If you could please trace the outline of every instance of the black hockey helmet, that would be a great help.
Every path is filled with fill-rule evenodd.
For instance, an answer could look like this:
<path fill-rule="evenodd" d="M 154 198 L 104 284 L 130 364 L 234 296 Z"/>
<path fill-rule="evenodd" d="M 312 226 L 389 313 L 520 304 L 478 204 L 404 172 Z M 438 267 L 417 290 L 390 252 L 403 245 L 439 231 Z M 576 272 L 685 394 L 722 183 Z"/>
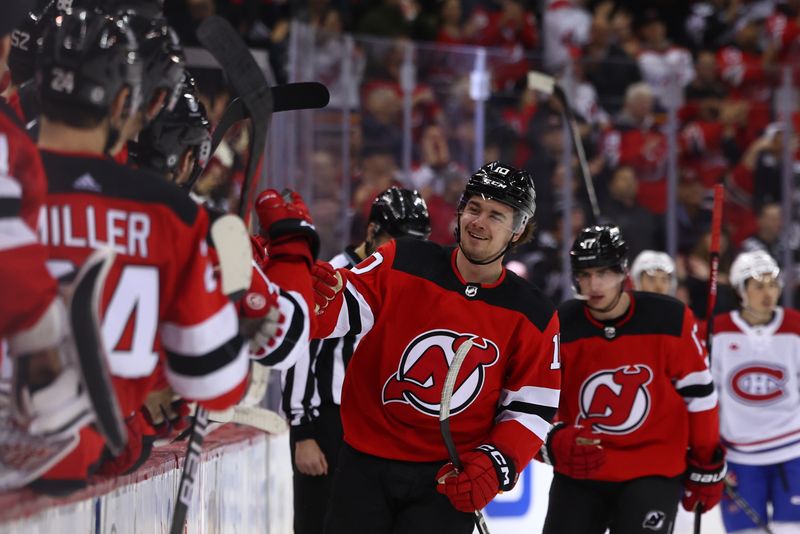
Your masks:
<path fill-rule="evenodd" d="M 472 196 L 477 195 L 504 203 L 515 209 L 521 216 L 520 220 L 515 220 L 515 226 L 524 226 L 534 217 L 536 206 L 536 195 L 532 177 L 526 170 L 518 169 L 496 161 L 484 165 L 470 177 L 466 186 L 459 205 L 460 212 Z"/>
<path fill-rule="evenodd" d="M 45 28 L 36 64 L 36 79 L 41 101 L 66 106 L 77 107 L 102 114 L 107 114 L 113 101 L 124 87 L 129 87 L 131 91 L 128 104 L 128 111 L 138 110 L 141 102 L 142 67 L 137 50 L 136 39 L 129 26 L 124 20 L 107 16 L 94 11 L 81 10 L 63 14 L 54 18 Z"/>
<path fill-rule="evenodd" d="M 394 237 L 402 237 L 406 236 L 421 239 L 427 239 L 431 231 L 430 220 L 428 210 L 424 200 L 417 191 L 396 187 L 391 187 L 376 197 L 372 205 L 368 221 L 377 224 L 376 234 L 385 232 Z"/>
<path fill-rule="evenodd" d="M 130 159 L 140 167 L 162 174 L 175 171 L 180 159 L 187 150 L 192 150 L 199 165 L 205 167 L 210 155 L 211 144 L 210 125 L 203 104 L 199 101 L 193 79 L 186 71 L 180 87 L 180 95 L 172 110 L 166 108 L 140 132 L 137 141 L 128 143 Z"/>
<path fill-rule="evenodd" d="M 18 86 L 34 77 L 35 57 L 41 43 L 42 21 L 45 11 L 34 11 L 28 12 L 13 30 L 10 49 L 7 62 L 12 82 Z"/>
<path fill-rule="evenodd" d="M 573 273 L 586 268 L 599 267 L 609 267 L 624 273 L 627 269 L 628 260 L 627 255 L 628 247 L 620 231 L 619 226 L 606 224 L 586 227 L 582 229 L 574 241 L 570 253 L 571 266 Z"/>
<path fill-rule="evenodd" d="M 167 91 L 166 107 L 170 109 L 176 104 L 181 88 L 181 82 L 186 63 L 184 53 L 177 36 L 164 17 L 160 16 L 150 16 L 147 10 L 143 11 L 128 7 L 116 14 L 127 22 L 135 34 L 138 44 L 138 50 L 143 66 L 142 96 L 145 106 L 152 100 L 158 90 L 162 89 Z"/>

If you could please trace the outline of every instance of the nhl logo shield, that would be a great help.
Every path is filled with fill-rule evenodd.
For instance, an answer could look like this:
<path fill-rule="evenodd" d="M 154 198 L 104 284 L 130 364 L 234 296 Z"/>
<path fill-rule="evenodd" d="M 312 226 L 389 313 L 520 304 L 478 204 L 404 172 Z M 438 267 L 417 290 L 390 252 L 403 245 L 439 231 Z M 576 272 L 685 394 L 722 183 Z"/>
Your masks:
<path fill-rule="evenodd" d="M 465 289 L 465 295 L 470 298 L 474 298 L 477 295 L 478 287 L 474 285 L 468 285 Z"/>
<path fill-rule="evenodd" d="M 607 339 L 613 339 L 616 335 L 616 331 L 615 327 L 611 326 L 607 326 L 605 327 L 604 328 L 604 334 Z"/>

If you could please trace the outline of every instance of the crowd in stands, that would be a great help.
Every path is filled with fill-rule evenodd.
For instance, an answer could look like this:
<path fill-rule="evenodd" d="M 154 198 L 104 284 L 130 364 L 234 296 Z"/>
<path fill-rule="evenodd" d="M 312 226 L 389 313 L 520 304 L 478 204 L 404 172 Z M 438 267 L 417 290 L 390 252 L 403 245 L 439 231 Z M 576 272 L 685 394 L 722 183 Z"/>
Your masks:
<path fill-rule="evenodd" d="M 572 99 L 603 215 L 620 226 L 631 247 L 631 258 L 644 249 L 664 250 L 668 146 L 667 113 L 670 103 L 669 84 L 676 80 L 680 86 L 677 141 L 679 180 L 677 197 L 679 294 L 704 318 L 712 186 L 721 182 L 726 188 L 721 281 L 724 285 L 731 258 L 741 250 L 765 249 L 782 262 L 784 246 L 796 251 L 800 232 L 788 242 L 781 235 L 797 214 L 782 213 L 781 181 L 784 128 L 775 103 L 785 65 L 794 65 L 800 53 L 800 0 L 712 0 L 687 3 L 573 0 L 312 0 L 301 10 L 289 10 L 290 2 L 167 0 L 165 10 L 187 44 L 199 20 L 213 12 L 227 14 L 254 46 L 267 46 L 279 80 L 287 80 L 286 61 L 293 19 L 314 28 L 313 73 L 332 90 L 331 110 L 351 110 L 350 167 L 344 170 L 338 140 L 320 134 L 313 158 L 314 199 L 310 201 L 315 217 L 335 228 L 341 188 L 348 181 L 354 228 L 360 230 L 374 194 L 395 183 L 419 189 L 429 204 L 434 242 L 453 243 L 454 208 L 466 174 L 472 167 L 475 136 L 484 134 L 485 160 L 498 159 L 531 171 L 537 190 L 537 239 L 509 257 L 556 302 L 564 299 L 560 253 L 564 236 L 569 239 L 591 216 L 575 164 L 573 228 L 566 232 L 562 226 L 564 151 L 569 149 L 558 102 L 526 88 L 529 69 L 572 79 Z M 491 86 L 484 131 L 476 135 L 474 126 L 475 102 L 470 96 L 470 73 L 475 63 L 473 46 L 487 47 Z M 402 127 L 406 53 L 413 42 L 412 168 L 403 173 Z M 341 79 L 345 53 L 356 91 Z M 199 80 L 200 88 L 208 93 L 213 121 L 217 93 Z M 723 287 L 719 306 L 730 307 L 736 299 Z M 341 244 L 323 241 L 323 253 L 334 254 Z M 352 50 L 346 47 L 345 35 L 354 36 Z M 796 135 L 791 135 L 792 153 L 797 151 Z"/>

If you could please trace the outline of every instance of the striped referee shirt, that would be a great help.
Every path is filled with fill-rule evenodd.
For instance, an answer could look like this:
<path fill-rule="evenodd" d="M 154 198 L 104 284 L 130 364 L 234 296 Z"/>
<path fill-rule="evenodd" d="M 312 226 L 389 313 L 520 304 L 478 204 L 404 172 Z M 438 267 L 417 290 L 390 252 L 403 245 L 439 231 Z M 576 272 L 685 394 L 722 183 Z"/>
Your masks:
<path fill-rule="evenodd" d="M 310 343 L 309 358 L 302 358 L 291 368 L 282 374 L 282 388 L 283 394 L 282 407 L 292 426 L 293 435 L 299 440 L 313 438 L 313 422 L 319 415 L 319 406 L 340 405 L 345 370 L 355 349 L 356 335 L 347 333 L 344 337 L 321 340 L 314 340 Z M 335 268 L 352 268 L 361 261 L 353 246 L 349 246 L 342 252 L 328 262 Z"/>

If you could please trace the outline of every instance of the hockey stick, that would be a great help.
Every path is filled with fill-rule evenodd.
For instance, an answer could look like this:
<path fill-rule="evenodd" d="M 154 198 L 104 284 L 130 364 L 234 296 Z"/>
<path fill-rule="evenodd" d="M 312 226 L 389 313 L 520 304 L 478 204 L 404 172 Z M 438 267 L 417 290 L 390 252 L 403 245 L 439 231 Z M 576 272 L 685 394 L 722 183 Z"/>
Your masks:
<path fill-rule="evenodd" d="M 251 128 L 249 134 L 249 152 L 238 210 L 239 216 L 246 221 L 249 210 L 249 202 L 254 177 L 264 151 L 273 108 L 272 92 L 264 89 L 269 87 L 264 75 L 243 40 L 227 20 L 219 16 L 211 16 L 203 21 L 197 31 L 198 39 L 223 67 L 234 90 L 240 99 L 248 117 L 251 121 Z"/>
<path fill-rule="evenodd" d="M 237 405 L 226 410 L 209 412 L 209 418 L 210 422 L 219 424 L 234 423 L 252 427 L 264 432 L 275 435 L 280 434 L 288 430 L 288 426 L 285 420 L 276 412 L 263 408 L 255 406 L 247 406 Z"/>
<path fill-rule="evenodd" d="M 328 90 L 323 84 L 316 82 L 298 82 L 269 88 L 273 101 L 273 113 L 307 109 L 319 109 L 324 107 L 328 104 L 330 97 Z M 213 131 L 211 143 L 210 154 L 214 153 L 224 137 L 232 126 L 235 123 L 248 118 L 246 110 L 241 97 L 236 97 L 229 103 L 220 120 Z M 204 167 L 196 163 L 189 180 L 184 184 L 185 188 L 191 190 L 203 171 Z M 258 92 L 266 90 L 260 88 Z"/>
<path fill-rule="evenodd" d="M 709 267 L 710 272 L 706 313 L 707 328 L 706 335 L 706 346 L 710 367 L 711 355 L 711 347 L 713 335 L 713 313 L 716 303 L 718 284 L 718 279 L 723 202 L 724 198 L 724 188 L 722 184 L 717 184 L 714 188 L 714 199 L 712 215 L 711 236 Z M 694 534 L 700 534 L 703 510 L 699 503 L 694 510 Z"/>
<path fill-rule="evenodd" d="M 119 454 L 127 444 L 128 438 L 123 416 L 113 386 L 106 351 L 101 332 L 100 305 L 105 279 L 113 263 L 115 253 L 108 249 L 101 249 L 93 253 L 85 262 L 78 275 L 69 300 L 69 320 L 73 335 L 73 339 L 84 384 L 96 417 L 95 426 L 105 439 L 107 448 L 114 455 Z"/>
<path fill-rule="evenodd" d="M 774 534 L 770 527 L 739 493 L 726 481 L 724 484 L 725 492 L 748 518 L 767 534 Z"/>
<path fill-rule="evenodd" d="M 223 17 L 211 16 L 203 21 L 197 31 L 198 39 L 223 67 L 234 90 L 241 98 L 245 111 L 252 124 L 250 132 L 250 151 L 239 209 L 239 214 L 243 219 L 247 211 L 247 199 L 250 186 L 263 151 L 273 108 L 273 104 L 271 91 L 258 92 L 260 88 L 269 87 L 262 72 L 237 32 Z M 179 534 L 183 531 L 200 458 L 200 452 L 203 440 L 208 431 L 208 411 L 198 405 L 194 417 L 170 530 L 170 534 Z"/>
<path fill-rule="evenodd" d="M 201 451 L 203 442 L 208 432 L 209 414 L 206 409 L 198 405 L 194 414 L 191 432 L 186 452 L 170 528 L 170 534 L 183 534 L 187 513 L 192 500 L 193 489 L 198 480 L 197 476 L 201 460 Z"/>
<path fill-rule="evenodd" d="M 528 75 L 528 88 L 537 90 L 548 95 L 553 95 L 559 102 L 563 109 L 563 113 L 569 127 L 573 145 L 579 162 L 580 169 L 590 203 L 595 222 L 599 221 L 601 214 L 592 178 L 589 169 L 588 164 L 575 117 L 564 90 L 558 85 L 553 77 L 532 70 Z"/>
<path fill-rule="evenodd" d="M 472 347 L 473 343 L 472 339 L 468 339 L 462 343 L 456 352 L 450 364 L 445 380 L 442 392 L 440 407 L 440 429 L 448 454 L 457 474 L 462 471 L 463 465 L 461 461 L 450 430 L 450 406 L 455 385 L 460 369 L 469 351 Z M 474 515 L 474 520 L 479 533 L 482 534 L 490 534 L 481 510 L 475 510 Z"/>

